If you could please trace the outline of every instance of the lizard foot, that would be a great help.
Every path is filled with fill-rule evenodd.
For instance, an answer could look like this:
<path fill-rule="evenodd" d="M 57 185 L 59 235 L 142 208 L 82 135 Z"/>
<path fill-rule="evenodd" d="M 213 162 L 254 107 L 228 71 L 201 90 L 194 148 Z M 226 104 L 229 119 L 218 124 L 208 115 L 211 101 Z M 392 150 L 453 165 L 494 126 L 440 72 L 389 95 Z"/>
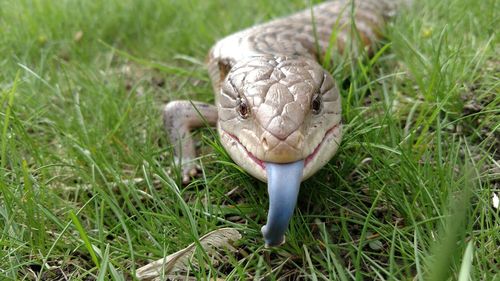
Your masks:
<path fill-rule="evenodd" d="M 196 164 L 194 160 L 190 159 L 182 159 L 180 162 L 177 158 L 175 163 L 178 163 L 178 167 L 181 167 L 182 177 L 182 184 L 185 185 L 189 184 L 192 180 L 201 174 L 201 167 L 197 164 Z"/>

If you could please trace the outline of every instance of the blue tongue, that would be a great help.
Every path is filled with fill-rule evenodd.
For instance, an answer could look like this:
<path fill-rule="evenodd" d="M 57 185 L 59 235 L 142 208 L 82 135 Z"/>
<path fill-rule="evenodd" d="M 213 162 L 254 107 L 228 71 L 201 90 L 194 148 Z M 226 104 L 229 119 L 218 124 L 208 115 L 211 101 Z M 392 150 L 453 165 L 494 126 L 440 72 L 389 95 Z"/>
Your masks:
<path fill-rule="evenodd" d="M 288 227 L 289 222 L 294 210 L 296 203 L 303 173 L 304 163 L 304 159 L 296 162 L 283 164 L 265 162 L 268 182 L 268 189 L 270 205 L 267 220 L 267 224 L 262 227 L 261 231 L 264 237 L 266 247 L 279 246 L 285 242 L 285 233 Z"/>

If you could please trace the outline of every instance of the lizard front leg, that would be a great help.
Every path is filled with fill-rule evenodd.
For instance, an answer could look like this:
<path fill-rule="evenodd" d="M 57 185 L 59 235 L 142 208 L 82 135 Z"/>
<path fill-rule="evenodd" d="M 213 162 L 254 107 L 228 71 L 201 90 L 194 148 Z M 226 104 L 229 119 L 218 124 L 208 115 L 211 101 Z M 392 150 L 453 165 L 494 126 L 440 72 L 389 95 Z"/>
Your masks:
<path fill-rule="evenodd" d="M 217 109 L 214 105 L 198 102 L 193 102 L 185 100 L 173 101 L 165 105 L 163 112 L 164 125 L 171 143 L 174 147 L 175 160 L 182 168 L 183 183 L 188 183 L 192 177 L 197 175 L 199 169 L 194 161 L 196 156 L 195 145 L 191 132 L 195 129 L 205 126 L 215 126 L 218 118 Z"/>

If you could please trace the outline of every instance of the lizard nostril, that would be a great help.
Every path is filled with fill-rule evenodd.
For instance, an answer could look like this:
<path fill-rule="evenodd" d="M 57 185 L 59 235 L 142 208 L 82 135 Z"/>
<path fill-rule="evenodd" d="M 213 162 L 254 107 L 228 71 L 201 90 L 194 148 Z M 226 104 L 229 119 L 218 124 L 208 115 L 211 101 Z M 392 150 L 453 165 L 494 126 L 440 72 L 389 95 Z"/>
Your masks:
<path fill-rule="evenodd" d="M 268 150 L 269 146 L 268 147 L 267 139 L 264 137 L 262 140 L 262 144 L 265 150 Z"/>

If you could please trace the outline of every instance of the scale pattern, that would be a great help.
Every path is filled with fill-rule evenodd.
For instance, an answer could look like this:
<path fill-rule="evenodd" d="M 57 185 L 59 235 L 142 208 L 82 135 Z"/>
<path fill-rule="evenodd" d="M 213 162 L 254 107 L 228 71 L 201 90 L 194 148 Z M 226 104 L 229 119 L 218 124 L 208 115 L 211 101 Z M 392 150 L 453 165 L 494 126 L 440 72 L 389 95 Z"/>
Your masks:
<path fill-rule="evenodd" d="M 263 163 L 291 163 L 305 158 L 304 179 L 310 176 L 328 162 L 337 150 L 342 136 L 341 111 L 341 102 L 336 85 L 330 74 L 321 65 L 318 60 L 331 48 L 340 53 L 349 51 L 356 55 L 360 48 L 366 48 L 371 53 L 380 37 L 386 22 L 402 4 L 408 4 L 409 0 L 338 0 L 325 2 L 304 11 L 243 30 L 222 39 L 215 44 L 208 55 L 208 69 L 214 90 L 218 115 L 217 127 L 223 144 L 235 162 L 254 176 L 264 181 L 268 180 Z"/>
<path fill-rule="evenodd" d="M 327 51 L 332 33 L 335 27 L 339 27 L 336 44 L 339 52 L 343 52 L 352 32 L 351 23 L 353 18 L 363 43 L 368 46 L 372 46 L 381 35 L 381 31 L 387 19 L 393 16 L 400 5 L 409 1 L 371 0 L 360 0 L 356 1 L 344 0 L 326 2 L 316 6 L 312 10 L 305 10 L 292 15 L 246 29 L 231 35 L 217 42 L 210 52 L 209 57 L 209 69 L 212 80 L 215 85 L 219 84 L 221 77 L 218 67 L 219 61 L 232 65 L 248 57 L 263 55 L 301 56 L 315 59 L 320 55 Z"/>

